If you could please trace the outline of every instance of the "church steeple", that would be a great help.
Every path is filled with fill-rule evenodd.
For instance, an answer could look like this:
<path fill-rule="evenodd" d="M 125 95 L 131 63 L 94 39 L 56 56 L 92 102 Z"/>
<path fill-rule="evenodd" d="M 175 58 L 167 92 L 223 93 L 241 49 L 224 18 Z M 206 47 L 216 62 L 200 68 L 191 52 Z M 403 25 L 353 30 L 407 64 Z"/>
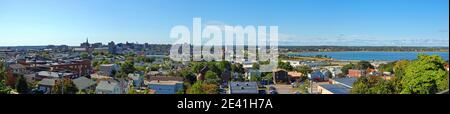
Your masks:
<path fill-rule="evenodd" d="M 86 39 L 86 43 L 89 43 L 88 38 L 88 36 Z"/>

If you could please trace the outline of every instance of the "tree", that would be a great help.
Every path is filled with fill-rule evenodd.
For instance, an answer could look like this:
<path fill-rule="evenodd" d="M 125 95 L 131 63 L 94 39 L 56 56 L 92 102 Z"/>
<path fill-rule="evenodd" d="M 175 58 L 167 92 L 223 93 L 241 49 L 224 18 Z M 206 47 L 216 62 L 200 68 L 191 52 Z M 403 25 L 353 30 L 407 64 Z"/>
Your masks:
<path fill-rule="evenodd" d="M 393 67 L 393 69 L 395 76 L 391 81 L 392 81 L 395 88 L 395 92 L 398 93 L 400 93 L 402 91 L 403 87 L 403 85 L 401 81 L 403 77 L 405 74 L 405 68 L 408 66 L 409 62 L 408 60 L 402 60 L 395 62 L 395 63 Z"/>
<path fill-rule="evenodd" d="M 188 69 L 182 69 L 178 74 L 180 75 L 178 76 L 184 77 L 182 78 L 187 79 L 185 80 L 191 84 L 193 84 L 196 80 L 196 75 Z"/>
<path fill-rule="evenodd" d="M 18 93 L 19 92 L 21 94 L 27 94 L 29 91 L 28 82 L 27 84 L 25 77 L 24 79 L 23 75 L 20 75 L 18 79 L 17 80 L 15 87 Z"/>
<path fill-rule="evenodd" d="M 6 66 L 2 61 L 0 64 L 0 81 L 6 79 Z"/>
<path fill-rule="evenodd" d="M 267 73 L 263 78 L 263 79 L 268 81 L 269 82 L 273 82 L 273 74 L 271 73 Z"/>
<path fill-rule="evenodd" d="M 121 72 L 125 73 L 126 74 L 134 73 L 136 69 L 135 70 L 134 63 L 135 62 L 129 61 L 125 61 L 121 66 Z"/>
<path fill-rule="evenodd" d="M 203 81 L 197 81 L 197 82 L 192 85 L 192 86 L 187 89 L 187 94 L 217 94 L 219 93 L 219 89 L 217 85 L 204 83 Z"/>
<path fill-rule="evenodd" d="M 301 83 L 300 84 L 297 88 L 298 89 L 300 93 L 305 94 L 309 94 L 309 90 L 308 90 L 310 87 L 310 80 L 307 79 L 305 80 Z"/>
<path fill-rule="evenodd" d="M 227 61 L 220 61 L 218 64 L 218 68 L 222 71 L 220 72 L 224 72 L 226 70 L 231 70 L 231 63 Z"/>
<path fill-rule="evenodd" d="M 217 66 L 215 62 L 207 62 L 207 65 L 209 69 L 209 71 L 211 71 L 217 74 L 218 75 L 220 75 L 222 72 L 221 71 Z"/>
<path fill-rule="evenodd" d="M 440 57 L 436 55 L 419 55 L 417 60 L 412 61 L 406 68 L 405 71 L 405 75 L 403 76 L 401 81 L 403 85 L 403 88 L 401 92 L 403 94 L 433 94 L 439 91 L 443 90 L 448 89 L 448 85 L 445 85 L 447 76 L 448 78 L 448 72 L 445 71 L 444 66 L 445 61 Z"/>
<path fill-rule="evenodd" d="M 187 93 L 190 94 L 204 94 L 204 91 L 202 89 L 202 83 L 203 85 L 202 81 L 197 81 L 197 82 L 193 84 L 189 89 L 188 87 Z"/>
<path fill-rule="evenodd" d="M 372 93 L 370 91 L 370 84 L 368 84 L 369 80 L 367 77 L 363 76 L 363 77 L 358 78 L 356 82 L 355 81 L 351 90 L 351 93 L 354 94 L 368 94 Z"/>
<path fill-rule="evenodd" d="M 392 94 L 396 93 L 395 90 L 395 88 L 392 81 L 384 80 L 382 79 L 378 81 L 375 86 L 371 88 L 371 93 L 376 94 Z"/>
<path fill-rule="evenodd" d="M 89 56 L 88 53 L 83 52 L 83 53 L 80 54 L 80 58 L 83 59 L 88 59 Z"/>
<path fill-rule="evenodd" d="M 369 63 L 371 62 L 365 61 L 361 61 L 357 63 L 356 68 L 361 70 L 365 70 L 369 68 L 374 69 L 374 66 Z"/>
<path fill-rule="evenodd" d="M 75 94 L 79 91 L 78 90 L 75 85 L 72 81 L 73 80 L 67 79 L 63 79 L 58 81 L 55 83 L 55 85 L 52 90 L 53 94 Z M 61 91 L 61 88 L 63 88 L 63 91 Z M 61 87 L 62 86 L 64 87 Z"/>
<path fill-rule="evenodd" d="M 304 76 L 305 76 L 313 71 L 312 68 L 311 68 L 308 66 L 300 66 L 295 69 L 297 72 L 303 73 L 301 74 Z"/>
<path fill-rule="evenodd" d="M 209 84 L 218 84 L 220 80 L 218 76 L 215 72 L 209 71 L 208 70 L 205 74 L 205 82 Z"/>
<path fill-rule="evenodd" d="M 287 70 L 288 71 L 292 71 L 293 69 L 293 68 L 289 63 L 281 62 L 283 61 L 278 61 L 278 68 Z"/>
<path fill-rule="evenodd" d="M 350 64 L 344 65 L 341 70 L 342 70 L 342 73 L 346 75 L 348 74 L 348 70 L 350 69 L 353 69 L 357 66 L 351 63 Z"/>
<path fill-rule="evenodd" d="M 5 85 L 4 80 L 0 80 L 0 94 L 8 94 L 13 90 L 11 88 Z"/>
<path fill-rule="evenodd" d="M 395 62 L 390 62 L 386 64 L 381 64 L 379 65 L 379 69 L 383 72 L 388 72 L 393 73 L 394 72 L 394 68 Z"/>

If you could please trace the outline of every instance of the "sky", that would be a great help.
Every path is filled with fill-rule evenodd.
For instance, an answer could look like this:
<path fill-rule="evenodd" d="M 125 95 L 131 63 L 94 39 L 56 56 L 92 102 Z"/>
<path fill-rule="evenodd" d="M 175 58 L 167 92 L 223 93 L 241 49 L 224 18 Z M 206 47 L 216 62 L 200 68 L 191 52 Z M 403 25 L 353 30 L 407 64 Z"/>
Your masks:
<path fill-rule="evenodd" d="M 171 28 L 178 25 L 185 25 L 192 28 L 193 17 L 200 17 L 204 24 L 238 25 L 267 26 L 279 26 L 279 45 L 314 46 L 326 45 L 343 46 L 449 46 L 449 0 L 0 0 L 0 46 L 53 45 L 66 45 L 77 46 L 88 38 L 90 42 L 99 42 L 106 43 L 112 41 L 117 42 L 157 43 L 170 44 L 177 40 L 169 37 Z"/>

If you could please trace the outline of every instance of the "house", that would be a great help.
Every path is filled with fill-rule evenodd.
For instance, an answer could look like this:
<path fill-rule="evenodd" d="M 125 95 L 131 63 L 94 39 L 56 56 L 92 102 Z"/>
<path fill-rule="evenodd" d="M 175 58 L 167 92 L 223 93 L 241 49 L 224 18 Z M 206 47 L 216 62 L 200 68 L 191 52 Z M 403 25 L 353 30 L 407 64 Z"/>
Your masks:
<path fill-rule="evenodd" d="M 115 72 L 119 71 L 120 68 L 119 67 L 117 64 L 103 64 L 99 66 L 99 72 L 96 74 L 107 76 L 112 76 L 113 72 Z"/>
<path fill-rule="evenodd" d="M 12 71 L 14 73 L 18 74 L 22 74 L 26 72 L 26 67 L 24 65 L 18 64 L 10 64 L 9 67 Z"/>
<path fill-rule="evenodd" d="M 160 80 L 161 81 L 183 81 L 183 77 L 168 76 L 148 76 L 147 80 L 146 81 L 148 82 Z"/>
<path fill-rule="evenodd" d="M 95 93 L 98 94 L 122 94 L 123 92 L 122 88 L 121 87 L 121 83 L 120 85 L 119 81 L 114 80 L 110 80 L 106 81 L 107 80 L 103 80 L 101 81 L 97 84 L 97 85 L 95 89 Z"/>
<path fill-rule="evenodd" d="M 311 80 L 316 81 L 324 81 L 325 80 L 325 76 L 322 71 L 316 70 L 318 71 L 313 71 L 312 73 L 308 74 L 308 78 Z"/>
<path fill-rule="evenodd" d="M 144 86 L 144 76 L 142 74 L 136 73 L 131 73 L 127 75 L 129 76 L 128 77 L 131 81 L 131 83 L 135 89 L 139 89 L 143 84 Z"/>
<path fill-rule="evenodd" d="M 275 84 L 282 83 L 289 83 L 289 79 L 287 71 L 283 70 L 279 70 L 281 69 L 273 71 L 273 76 L 274 80 L 273 78 Z"/>
<path fill-rule="evenodd" d="M 366 71 L 362 70 L 349 69 L 348 72 L 348 76 L 350 77 L 354 77 L 358 78 L 359 77 L 364 76 L 365 72 Z"/>
<path fill-rule="evenodd" d="M 356 82 L 357 78 L 349 77 L 345 77 L 347 78 L 335 78 L 330 80 L 331 84 L 338 84 L 351 89 L 354 82 Z"/>
<path fill-rule="evenodd" d="M 257 94 L 259 93 L 258 88 L 257 82 L 231 82 L 229 85 L 229 89 L 228 94 Z"/>
<path fill-rule="evenodd" d="M 287 73 L 289 74 L 288 75 L 291 82 L 298 81 L 296 80 L 302 79 L 300 78 L 304 75 L 300 72 L 295 71 L 291 71 Z"/>
<path fill-rule="evenodd" d="M 148 87 L 148 88 L 155 91 L 155 94 L 176 94 L 178 91 L 183 89 L 183 82 L 181 81 L 174 81 L 176 80 L 168 81 L 154 80 L 147 83 Z"/>
<path fill-rule="evenodd" d="M 71 73 L 63 73 L 55 72 L 45 71 L 41 71 L 37 73 L 36 72 L 35 80 L 41 80 L 46 78 L 51 79 L 58 79 L 64 77 L 71 77 L 75 74 Z"/>
<path fill-rule="evenodd" d="M 76 86 L 78 90 L 91 90 L 95 89 L 96 82 L 88 78 L 84 77 L 80 77 L 76 79 L 74 79 L 72 80 L 75 85 Z"/>
<path fill-rule="evenodd" d="M 50 94 L 52 93 L 52 89 L 55 85 L 57 80 L 55 79 L 42 79 L 38 84 L 38 90 L 43 92 L 45 94 Z"/>
<path fill-rule="evenodd" d="M 317 90 L 318 88 L 318 93 L 321 94 L 350 94 L 350 91 L 351 89 L 339 84 L 320 84 L 319 86 L 318 84 Z"/>
<path fill-rule="evenodd" d="M 343 66 L 326 66 L 328 67 L 323 67 L 326 69 L 331 72 L 333 78 L 337 77 L 337 75 L 342 73 L 342 69 L 341 71 L 342 67 Z"/>

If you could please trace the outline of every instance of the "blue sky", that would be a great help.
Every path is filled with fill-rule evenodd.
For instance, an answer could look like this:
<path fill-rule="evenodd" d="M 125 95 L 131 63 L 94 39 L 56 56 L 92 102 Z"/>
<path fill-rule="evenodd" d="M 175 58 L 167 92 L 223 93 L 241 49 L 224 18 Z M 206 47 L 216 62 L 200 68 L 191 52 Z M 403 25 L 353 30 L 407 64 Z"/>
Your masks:
<path fill-rule="evenodd" d="M 449 5 L 448 0 L 0 0 L 0 46 L 64 44 L 69 45 L 78 45 L 88 37 L 91 42 L 105 42 L 113 41 L 118 42 L 161 43 L 170 44 L 176 40 L 168 38 L 171 28 L 177 25 L 191 26 L 193 17 L 202 17 L 202 23 L 208 23 L 232 25 L 254 25 L 279 26 L 279 45 L 326 45 L 351 46 L 449 46 Z"/>

